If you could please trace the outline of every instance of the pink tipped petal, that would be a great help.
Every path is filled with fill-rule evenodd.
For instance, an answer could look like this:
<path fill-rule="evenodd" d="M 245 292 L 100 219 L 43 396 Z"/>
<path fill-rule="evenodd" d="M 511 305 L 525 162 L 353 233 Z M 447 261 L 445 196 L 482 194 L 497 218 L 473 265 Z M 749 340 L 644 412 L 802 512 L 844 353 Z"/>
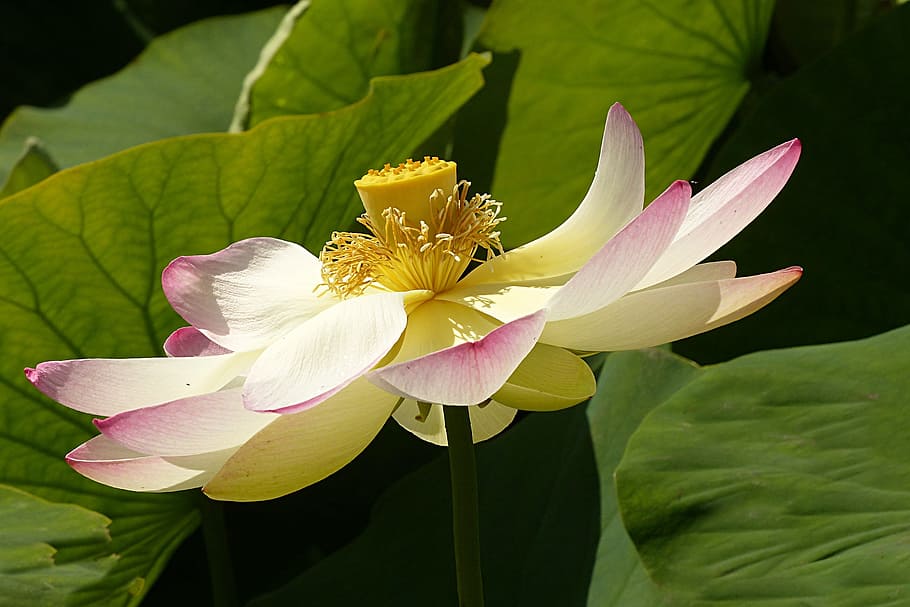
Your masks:
<path fill-rule="evenodd" d="M 470 405 L 484 402 L 500 388 L 531 350 L 539 337 L 545 322 L 545 312 L 540 311 L 498 327 L 481 339 L 464 343 L 414 359 L 379 368 L 368 375 L 369 379 L 377 385 L 402 397 L 424 402 L 448 405 Z"/>
<path fill-rule="evenodd" d="M 642 210 L 644 194 L 644 161 L 643 144 L 639 130 L 627 111 L 618 103 L 612 106 L 608 114 L 596 173 L 589 190 L 574 213 L 563 223 L 551 232 L 534 241 L 484 263 L 465 278 L 466 284 L 495 283 L 507 283 L 566 275 L 576 271 L 589 259 L 616 233 Z"/>
<path fill-rule="evenodd" d="M 546 343 L 584 351 L 610 351 L 634 349 L 659 345 L 711 330 L 749 315 L 769 303 L 798 280 L 802 273 L 802 268 L 794 267 L 767 274 L 715 281 L 680 284 L 631 293 L 607 307 L 588 315 L 547 324 L 540 340 Z"/>
<path fill-rule="evenodd" d="M 165 457 L 145 455 L 126 448 L 103 436 L 97 436 L 75 449 L 66 456 L 67 463 L 79 473 L 94 481 L 116 488 L 142 492 L 168 492 L 200 487 L 214 476 L 235 449 L 182 457 Z"/>
<path fill-rule="evenodd" d="M 243 407 L 240 387 L 183 399 L 161 405 L 125 412 L 104 420 L 99 420 L 94 423 L 104 435 L 130 449 L 143 453 L 165 456 L 191 455 L 221 450 L 240 445 L 277 418 L 274 414 L 251 412 Z"/>
<path fill-rule="evenodd" d="M 329 295 L 317 296 L 316 289 L 321 282 L 321 265 L 317 258 L 299 245 L 272 238 L 253 238 L 237 242 L 214 254 L 179 257 L 163 271 L 162 282 L 165 294 L 174 309 L 186 320 L 219 345 L 234 351 L 261 349 L 338 300 Z"/>
<path fill-rule="evenodd" d="M 190 326 L 175 330 L 166 340 L 163 347 L 167 356 L 176 357 L 208 356 L 231 353 L 231 351 L 217 344 L 209 339 L 196 328 Z"/>
<path fill-rule="evenodd" d="M 407 317 L 404 306 L 408 293 L 380 293 L 346 300 L 321 313 L 271 345 L 254 364 L 244 385 L 243 397 L 245 405 L 249 410 L 294 413 L 316 405 L 335 394 L 377 364 L 397 342 L 407 323 Z"/>
<path fill-rule="evenodd" d="M 332 474 L 355 458 L 373 439 L 389 417 L 398 399 L 360 379 L 318 406 L 293 415 L 281 416 L 246 442 L 227 462 L 221 470 L 204 488 L 207 495 L 215 499 L 237 501 L 251 501 L 277 498 L 312 484 Z"/>
<path fill-rule="evenodd" d="M 590 398 L 596 390 L 596 380 L 589 366 L 580 358 L 565 349 L 538 343 L 494 396 L 495 400 L 509 407 L 533 411 L 552 411 L 567 408 Z"/>
<path fill-rule="evenodd" d="M 75 410 L 101 416 L 111 416 L 123 412 L 218 390 L 246 371 L 255 359 L 257 353 L 234 353 L 203 357 L 112 359 L 83 359 L 43 362 L 34 369 L 26 369 L 26 377 L 45 395 Z"/>
<path fill-rule="evenodd" d="M 445 429 L 443 408 L 439 405 L 431 405 L 425 418 L 421 417 L 421 412 L 416 402 L 412 400 L 404 400 L 396 410 L 393 416 L 400 426 L 419 438 L 430 443 L 441 446 L 447 446 L 447 437 Z M 472 406 L 468 408 L 471 425 L 473 442 L 477 443 L 490 439 L 504 430 L 512 423 L 517 413 L 516 409 L 504 406 L 492 400 L 485 406 Z"/>
<path fill-rule="evenodd" d="M 635 286 L 661 256 L 672 241 L 684 219 L 689 205 L 691 188 L 687 181 L 676 181 L 637 217 L 627 225 L 600 249 L 559 291 L 549 303 L 548 320 L 556 321 L 590 313 L 611 303 L 625 294 Z"/>
<path fill-rule="evenodd" d="M 666 250 L 663 256 L 635 288 L 640 289 L 665 281 L 704 259 L 730 240 L 759 215 L 782 189 L 793 171 L 800 155 L 801 146 L 799 141 L 794 139 L 759 155 L 727 173 L 694 197 L 690 206 L 690 210 L 674 241 Z"/>

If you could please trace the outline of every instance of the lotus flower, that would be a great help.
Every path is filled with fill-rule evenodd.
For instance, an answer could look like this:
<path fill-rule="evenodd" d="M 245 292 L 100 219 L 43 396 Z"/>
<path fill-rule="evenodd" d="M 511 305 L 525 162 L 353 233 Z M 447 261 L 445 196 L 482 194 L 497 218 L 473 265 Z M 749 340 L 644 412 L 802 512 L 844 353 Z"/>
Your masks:
<path fill-rule="evenodd" d="M 168 358 L 68 360 L 42 363 L 25 373 L 38 390 L 67 406 L 105 419 L 95 420 L 101 434 L 72 451 L 66 459 L 78 472 L 103 484 L 138 491 L 169 491 L 199 487 L 216 499 L 257 500 L 281 496 L 320 480 L 348 463 L 368 445 L 390 416 L 413 434 L 440 445 L 446 442 L 440 405 L 469 407 L 475 442 L 502 432 L 519 410 L 543 411 L 564 408 L 588 399 L 596 389 L 593 374 L 579 354 L 647 347 L 687 337 L 730 323 L 763 307 L 800 278 L 800 267 L 736 279 L 733 261 L 700 263 L 752 221 L 781 190 L 797 162 L 801 144 L 793 139 L 737 167 L 693 198 L 688 182 L 676 181 L 643 211 L 644 165 L 641 136 L 631 117 L 618 103 L 610 109 L 594 182 L 573 215 L 549 234 L 504 254 L 500 245 L 500 204 L 485 195 L 468 196 L 468 183 L 457 181 L 454 163 L 432 158 L 370 172 L 355 183 L 364 203 L 366 233 L 335 233 L 318 258 L 296 244 L 272 238 L 250 238 L 212 254 L 176 258 L 163 272 L 163 289 L 171 305 L 191 326 L 175 331 L 164 345 Z"/>

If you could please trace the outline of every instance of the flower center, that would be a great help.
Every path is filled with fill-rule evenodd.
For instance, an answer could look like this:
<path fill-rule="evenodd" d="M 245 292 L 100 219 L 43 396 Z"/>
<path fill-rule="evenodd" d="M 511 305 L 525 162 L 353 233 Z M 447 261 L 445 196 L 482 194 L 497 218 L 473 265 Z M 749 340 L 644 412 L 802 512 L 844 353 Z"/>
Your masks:
<path fill-rule="evenodd" d="M 367 210 L 358 220 L 370 233 L 335 232 L 320 254 L 323 283 L 330 291 L 343 298 L 360 295 L 368 287 L 373 286 L 393 291 L 424 289 L 439 293 L 452 288 L 475 259 L 478 248 L 486 249 L 486 259 L 502 251 L 497 226 L 506 219 L 499 216 L 500 204 L 485 194 L 468 197 L 469 181 L 455 182 L 455 163 L 427 157 L 421 162 L 408 161 L 393 168 L 388 164 L 381 170 L 372 170 L 355 183 Z"/>

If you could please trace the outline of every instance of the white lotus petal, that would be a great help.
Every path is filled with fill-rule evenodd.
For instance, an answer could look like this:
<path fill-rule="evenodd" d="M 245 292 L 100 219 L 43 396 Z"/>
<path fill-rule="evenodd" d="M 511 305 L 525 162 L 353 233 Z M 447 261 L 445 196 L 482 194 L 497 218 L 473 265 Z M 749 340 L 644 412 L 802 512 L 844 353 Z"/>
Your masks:
<path fill-rule="evenodd" d="M 139 452 L 162 456 L 190 455 L 221 450 L 240 445 L 277 418 L 276 414 L 252 412 L 244 408 L 239 387 L 187 398 L 159 405 L 126 412 L 94 423 L 104 435 L 126 447 Z"/>
<path fill-rule="evenodd" d="M 800 142 L 794 139 L 759 155 L 727 173 L 694 197 L 688 214 L 676 237 L 660 259 L 636 287 L 640 289 L 665 281 L 706 258 L 735 236 L 762 212 L 780 191 L 788 180 L 799 158 L 801 147 Z"/>
<path fill-rule="evenodd" d="M 537 344 L 512 374 L 504 385 L 494 396 L 495 400 L 509 407 L 525 410 L 538 411 L 552 411 L 567 408 L 590 398 L 596 390 L 596 380 L 589 366 L 580 358 L 565 349 L 545 344 Z"/>
<path fill-rule="evenodd" d="M 514 285 L 499 283 L 486 283 L 475 285 L 458 286 L 451 291 L 438 295 L 437 299 L 460 304 L 504 322 L 509 322 L 547 307 L 551 300 L 564 284 L 564 279 L 557 284 L 545 284 L 552 281 L 543 281 L 543 284 L 527 285 Z"/>
<path fill-rule="evenodd" d="M 654 289 L 687 283 L 713 281 L 735 278 L 737 269 L 735 261 L 717 261 L 698 264 L 679 274 L 650 288 Z"/>
<path fill-rule="evenodd" d="M 471 405 L 486 401 L 500 388 L 534 346 L 544 325 L 546 315 L 541 311 L 502 325 L 476 341 L 470 341 L 416 358 L 378 368 L 367 375 L 371 382 L 399 396 L 425 402 L 449 405 Z"/>
<path fill-rule="evenodd" d="M 494 283 L 507 283 L 566 275 L 576 271 L 588 260 L 615 234 L 642 210 L 644 197 L 644 157 L 641 136 L 635 123 L 623 107 L 617 103 L 609 109 L 597 169 L 590 189 L 573 214 L 562 224 L 546 235 L 484 263 L 465 278 L 465 284 Z"/>
<path fill-rule="evenodd" d="M 26 376 L 38 389 L 51 398 L 75 410 L 102 416 L 111 416 L 122 412 L 216 391 L 249 369 L 258 355 L 255 351 L 222 355 L 194 357 L 113 359 L 83 359 L 43 362 L 33 369 L 26 369 Z"/>
<path fill-rule="evenodd" d="M 171 262 L 163 272 L 162 281 L 165 294 L 175 311 L 217 344 L 234 351 L 252 350 L 264 347 L 337 301 L 331 294 L 318 291 L 317 286 L 322 282 L 320 261 L 305 249 L 296 244 L 273 238 L 249 238 L 235 243 L 213 254 L 180 257 Z"/>
<path fill-rule="evenodd" d="M 608 306 L 588 315 L 547 324 L 541 337 L 542 342 L 583 351 L 610 351 L 634 349 L 653 346 L 681 339 L 710 330 L 742 318 L 766 305 L 798 280 L 802 272 L 801 268 L 794 267 L 767 274 L 715 281 L 680 284 L 634 292 Z"/>
<path fill-rule="evenodd" d="M 611 303 L 625 294 L 635 286 L 661 256 L 672 241 L 684 218 L 689 205 L 691 188 L 686 181 L 678 181 L 673 184 L 639 215 L 627 225 L 599 250 L 558 292 L 548 304 L 548 320 L 561 320 L 590 313 Z"/>
<path fill-rule="evenodd" d="M 115 488 L 143 492 L 169 492 L 204 486 L 236 449 L 178 457 L 164 457 L 142 454 L 129 449 L 102 435 L 90 440 L 75 449 L 66 456 L 67 463 L 82 475 L 95 481 Z"/>
<path fill-rule="evenodd" d="M 407 323 L 405 304 L 407 299 L 428 296 L 422 292 L 384 293 L 362 296 L 346 300 L 326 310 L 283 337 L 266 349 L 253 366 L 244 385 L 243 396 L 245 405 L 249 410 L 294 413 L 315 405 L 334 395 L 378 363 L 397 342 Z"/>

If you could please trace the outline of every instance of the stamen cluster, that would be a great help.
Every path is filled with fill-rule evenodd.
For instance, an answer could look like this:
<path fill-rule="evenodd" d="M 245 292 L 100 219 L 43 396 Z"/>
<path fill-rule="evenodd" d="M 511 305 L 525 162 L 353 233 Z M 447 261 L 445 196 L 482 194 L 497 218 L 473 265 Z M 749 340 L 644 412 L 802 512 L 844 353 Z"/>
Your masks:
<path fill-rule="evenodd" d="M 366 213 L 357 219 L 370 233 L 335 232 L 321 253 L 323 285 L 342 298 L 360 295 L 370 285 L 392 291 L 424 289 L 439 292 L 452 288 L 462 276 L 472 261 L 484 261 L 475 257 L 479 248 L 486 249 L 486 259 L 503 252 L 498 225 L 507 218 L 499 216 L 501 204 L 486 194 L 476 194 L 468 199 L 469 182 L 461 181 L 454 188 L 452 194 L 447 197 L 441 188 L 434 191 L 427 202 L 431 211 L 427 220 L 412 224 L 404 212 L 392 206 L 382 211 L 383 225 L 377 226 Z"/>

